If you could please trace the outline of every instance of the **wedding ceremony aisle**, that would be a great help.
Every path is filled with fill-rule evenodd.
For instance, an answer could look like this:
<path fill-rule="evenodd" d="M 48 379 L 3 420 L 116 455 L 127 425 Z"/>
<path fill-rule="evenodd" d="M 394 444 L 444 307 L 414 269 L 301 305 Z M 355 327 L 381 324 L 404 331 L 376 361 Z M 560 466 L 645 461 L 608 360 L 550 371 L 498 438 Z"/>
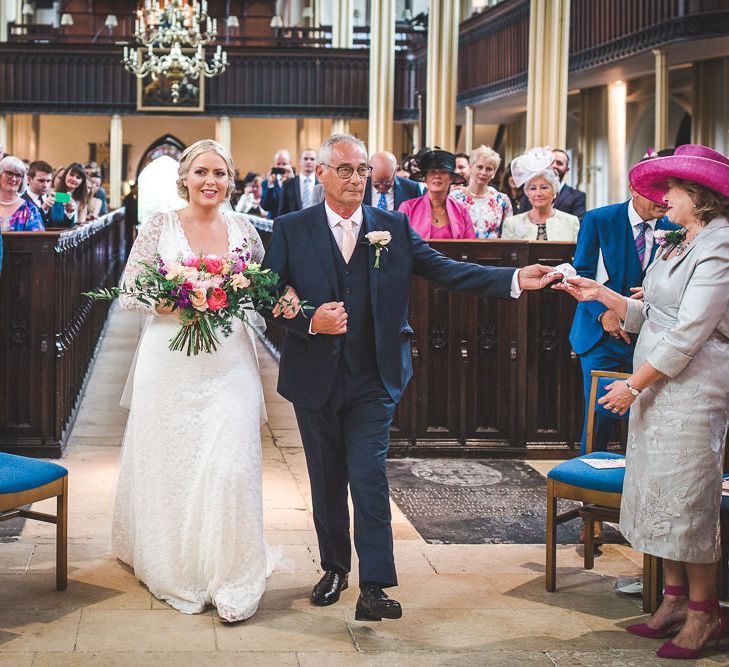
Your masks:
<path fill-rule="evenodd" d="M 612 589 L 615 577 L 640 573 L 640 556 L 624 545 L 605 545 L 593 571 L 582 571 L 580 554 L 574 544 L 558 548 L 558 592 L 544 591 L 544 544 L 428 544 L 393 502 L 395 550 L 400 586 L 392 591 L 404 607 L 402 620 L 366 623 L 353 620 L 358 585 L 354 574 L 338 605 L 314 608 L 307 598 L 320 573 L 303 450 L 291 405 L 275 393 L 277 364 L 262 346 L 258 346 L 269 420 L 262 428 L 263 455 L 264 521 L 269 545 L 281 548 L 288 564 L 271 576 L 257 614 L 248 621 L 226 626 L 212 610 L 195 616 L 183 615 L 154 598 L 110 552 L 111 513 L 119 455 L 127 413 L 118 404 L 138 337 L 138 316 L 114 309 L 64 456 L 59 462 L 69 469 L 69 582 L 67 592 L 55 591 L 55 542 L 53 525 L 27 521 L 16 539 L 0 537 L 0 660 L 2 667 L 113 665 L 196 665 L 418 665 L 633 665 L 666 664 L 653 656 L 659 643 L 632 636 L 622 628 L 641 614 L 639 597 L 618 596 Z M 553 463 L 541 461 L 531 465 L 544 474 Z M 717 664 L 718 655 L 701 660 L 701 664 Z"/>

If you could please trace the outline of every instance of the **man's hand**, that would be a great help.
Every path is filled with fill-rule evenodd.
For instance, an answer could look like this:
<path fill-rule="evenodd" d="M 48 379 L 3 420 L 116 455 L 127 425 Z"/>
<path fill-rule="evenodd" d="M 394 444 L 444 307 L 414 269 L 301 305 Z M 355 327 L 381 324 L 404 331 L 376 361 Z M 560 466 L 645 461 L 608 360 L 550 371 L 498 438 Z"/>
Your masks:
<path fill-rule="evenodd" d="M 55 191 L 50 191 L 45 198 L 42 203 L 42 207 L 46 212 L 55 204 L 56 198 Z"/>
<path fill-rule="evenodd" d="M 600 321 L 604 330 L 609 334 L 615 338 L 622 338 L 627 344 L 631 344 L 631 336 L 620 327 L 620 321 L 618 316 L 615 312 L 608 310 L 601 315 Z"/>
<path fill-rule="evenodd" d="M 347 329 L 347 313 L 342 302 L 329 302 L 319 306 L 312 317 L 311 328 L 311 333 L 322 334 L 337 335 L 346 333 Z"/>
<path fill-rule="evenodd" d="M 643 300 L 644 298 L 644 293 L 642 285 L 641 287 L 633 287 L 629 288 L 631 293 L 630 299 Z"/>
<path fill-rule="evenodd" d="M 289 286 L 284 294 L 275 305 L 272 311 L 273 316 L 276 317 L 282 316 L 286 319 L 292 319 L 296 317 L 301 310 L 300 300 L 297 293 L 293 288 Z"/>
<path fill-rule="evenodd" d="M 534 264 L 519 269 L 518 280 L 520 289 L 525 290 L 538 290 L 543 288 L 555 281 L 563 278 L 562 274 L 558 272 L 550 276 L 546 275 L 554 271 L 554 268 L 549 266 Z"/>

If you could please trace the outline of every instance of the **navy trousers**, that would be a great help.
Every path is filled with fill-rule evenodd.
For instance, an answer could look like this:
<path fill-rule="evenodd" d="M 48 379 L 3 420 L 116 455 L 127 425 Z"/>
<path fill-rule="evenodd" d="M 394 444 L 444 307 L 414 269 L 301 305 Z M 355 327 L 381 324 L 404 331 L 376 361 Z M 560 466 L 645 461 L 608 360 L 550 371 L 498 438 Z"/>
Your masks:
<path fill-rule="evenodd" d="M 307 410 L 294 406 L 305 452 L 311 487 L 314 521 L 318 539 L 322 569 L 349 572 L 351 567 L 350 521 L 348 503 L 348 484 L 351 490 L 354 513 L 354 541 L 359 561 L 359 582 L 387 587 L 397 585 L 393 551 L 389 489 L 386 473 L 386 457 L 389 445 L 389 432 L 396 405 L 377 378 L 365 383 L 361 381 L 346 383 L 353 391 L 346 391 L 342 382 L 322 410 Z"/>
<path fill-rule="evenodd" d="M 633 356 L 635 344 L 628 344 L 621 338 L 615 338 L 605 333 L 600 341 L 586 353 L 580 355 L 583 377 L 583 384 L 585 403 L 585 417 L 581 445 L 581 453 L 585 454 L 586 440 L 586 434 L 592 370 L 599 370 L 631 373 L 633 369 Z M 600 414 L 596 414 L 595 435 L 593 442 L 593 451 L 605 451 L 613 430 L 616 421 Z"/>

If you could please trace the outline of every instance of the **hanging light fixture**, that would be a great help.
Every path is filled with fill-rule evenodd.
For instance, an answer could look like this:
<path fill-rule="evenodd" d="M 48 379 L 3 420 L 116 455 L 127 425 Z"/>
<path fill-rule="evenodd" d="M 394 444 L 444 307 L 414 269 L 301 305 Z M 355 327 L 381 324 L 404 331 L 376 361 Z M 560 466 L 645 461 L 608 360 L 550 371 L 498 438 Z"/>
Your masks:
<path fill-rule="evenodd" d="M 123 63 L 126 69 L 139 78 L 151 77 L 154 81 L 163 76 L 170 81 L 173 104 L 179 102 L 181 85 L 187 81 L 197 81 L 201 74 L 209 78 L 221 74 L 227 67 L 227 53 L 218 45 L 211 60 L 206 59 L 205 47 L 217 39 L 217 20 L 208 16 L 206 0 L 145 0 L 143 9 L 137 11 L 134 37 L 147 51 L 142 57 L 136 48 L 124 47 Z M 183 53 L 183 49 L 192 50 L 192 54 Z"/>
<path fill-rule="evenodd" d="M 63 13 L 60 20 L 60 24 L 63 26 L 70 26 L 74 25 L 74 21 L 73 16 L 69 13 Z"/>
<path fill-rule="evenodd" d="M 229 28 L 238 28 L 239 26 L 239 20 L 237 16 L 235 15 L 229 15 L 227 18 L 226 22 L 226 26 Z"/>
<path fill-rule="evenodd" d="M 32 4 L 29 2 L 24 2 L 22 6 L 21 13 L 24 16 L 31 16 L 34 14 L 34 10 Z"/>

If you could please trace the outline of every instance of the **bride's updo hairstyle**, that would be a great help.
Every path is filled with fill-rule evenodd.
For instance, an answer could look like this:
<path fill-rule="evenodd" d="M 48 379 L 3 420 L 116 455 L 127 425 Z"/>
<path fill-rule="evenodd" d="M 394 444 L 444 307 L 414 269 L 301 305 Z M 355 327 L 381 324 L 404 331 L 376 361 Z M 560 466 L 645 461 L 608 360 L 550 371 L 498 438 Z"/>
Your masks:
<path fill-rule="evenodd" d="M 228 174 L 228 185 L 225 196 L 226 201 L 229 200 L 235 188 L 235 174 L 234 167 L 231 155 L 221 143 L 211 139 L 204 139 L 196 142 L 190 146 L 182 153 L 178 170 L 177 187 L 177 191 L 180 197 L 189 202 L 189 194 L 187 186 L 184 183 L 192 163 L 197 157 L 207 152 L 212 152 L 222 157 L 226 165 Z"/>

